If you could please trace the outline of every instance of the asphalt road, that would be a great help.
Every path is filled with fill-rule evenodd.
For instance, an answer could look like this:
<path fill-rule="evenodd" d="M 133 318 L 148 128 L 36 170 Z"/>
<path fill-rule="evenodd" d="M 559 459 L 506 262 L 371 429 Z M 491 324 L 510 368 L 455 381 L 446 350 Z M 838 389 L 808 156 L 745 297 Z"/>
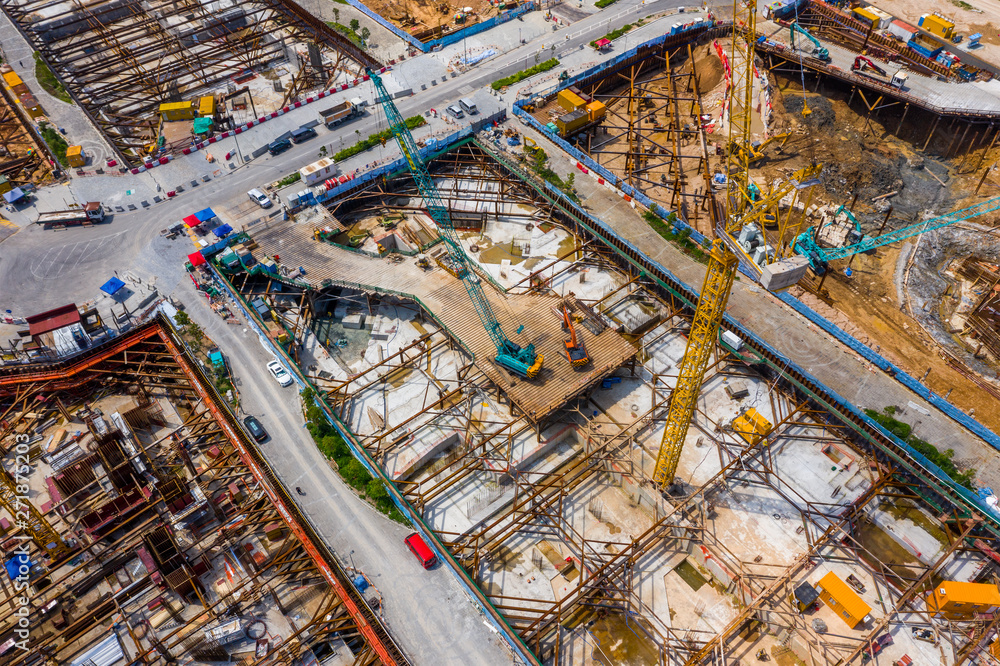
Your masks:
<path fill-rule="evenodd" d="M 221 205 L 252 188 L 285 176 L 314 159 L 318 143 L 330 144 L 344 135 L 355 141 L 357 130 L 363 137 L 381 129 L 378 113 L 369 113 L 331 133 L 320 128 L 319 139 L 297 145 L 277 156 L 265 155 L 173 199 L 169 199 L 149 209 L 115 214 L 110 223 L 88 228 L 72 228 L 57 232 L 29 225 L 0 244 L 0 279 L 6 308 L 28 313 L 55 307 L 74 299 L 82 302 L 94 297 L 99 286 L 113 274 L 134 267 L 136 272 L 164 276 L 146 267 L 158 231 L 195 210 Z M 442 108 L 462 96 L 458 89 L 478 89 L 503 76 L 522 70 L 540 49 L 557 43 L 557 54 L 577 49 L 613 28 L 643 17 L 680 6 L 680 0 L 658 0 L 644 4 L 622 0 L 604 12 L 596 13 L 565 28 L 496 57 L 486 63 L 410 97 L 398 99 L 396 103 L 404 117 L 425 112 L 428 108 Z M 164 259 L 183 261 L 183 256 L 194 250 L 184 241 L 159 246 L 152 259 L 158 267 L 165 268 Z"/>
<path fill-rule="evenodd" d="M 307 433 L 295 388 L 279 388 L 263 369 L 270 357 L 251 330 L 223 323 L 194 291 L 182 268 L 187 254 L 195 249 L 187 238 L 169 241 L 159 236 L 159 231 L 197 208 L 222 205 L 250 189 L 294 171 L 315 157 L 316 141 L 296 146 L 278 156 L 265 156 L 150 209 L 116 214 L 110 223 L 89 228 L 72 228 L 57 232 L 29 225 L 0 244 L 0 306 L 27 315 L 74 301 L 83 302 L 95 297 L 99 287 L 117 270 L 155 277 L 160 294 L 174 293 L 187 304 L 191 315 L 230 358 L 246 411 L 259 417 L 272 438 L 261 447 L 287 488 L 302 487 L 307 493 L 301 504 L 322 537 L 341 558 L 365 572 L 382 593 L 388 628 L 414 664 L 497 665 L 514 661 L 462 591 L 455 577 L 444 567 L 425 572 L 401 541 L 410 530 L 385 518 L 353 493 L 328 466 Z M 622 1 L 610 9 L 502 55 L 473 70 L 397 102 L 405 117 L 459 98 L 459 88 L 478 88 L 524 67 L 538 50 L 557 43 L 557 54 L 576 49 L 619 25 L 679 5 L 678 0 L 662 0 L 645 4 Z M 321 132 L 319 141 L 328 144 L 344 133 L 354 139 L 355 129 L 365 136 L 376 130 L 377 114 L 369 114 L 334 133 Z"/>
<path fill-rule="evenodd" d="M 237 381 L 244 414 L 254 414 L 271 436 L 259 447 L 287 488 L 302 487 L 305 497 L 291 493 L 326 543 L 335 551 L 342 562 L 363 570 L 382 594 L 387 627 L 415 665 L 453 664 L 490 666 L 515 662 L 470 602 L 449 570 L 441 565 L 427 572 L 407 549 L 402 540 L 413 530 L 388 519 L 357 496 L 328 465 L 305 428 L 300 399 L 295 384 L 282 389 L 265 370 L 265 364 L 274 357 L 263 347 L 252 328 L 227 324 L 207 306 L 206 299 L 196 293 L 189 281 L 182 282 L 176 294 L 186 304 L 189 315 L 200 324 L 226 354 Z"/>

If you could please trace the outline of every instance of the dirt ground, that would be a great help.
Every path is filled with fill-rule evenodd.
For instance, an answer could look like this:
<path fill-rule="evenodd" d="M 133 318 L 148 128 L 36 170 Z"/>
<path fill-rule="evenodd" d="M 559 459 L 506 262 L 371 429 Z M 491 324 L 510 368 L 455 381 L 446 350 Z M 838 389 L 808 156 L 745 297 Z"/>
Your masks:
<path fill-rule="evenodd" d="M 633 166 L 642 192 L 667 209 L 676 208 L 672 159 L 675 149 L 673 136 L 668 130 L 675 122 L 672 107 L 666 99 L 671 95 L 670 83 L 663 70 L 649 72 L 637 78 L 635 97 L 640 98 L 650 94 L 649 103 L 640 103 L 642 114 L 640 130 L 643 137 L 642 150 L 646 155 L 639 158 L 639 164 Z M 724 145 L 727 128 L 723 122 L 725 94 L 724 66 L 712 44 L 702 44 L 693 48 L 694 62 L 687 58 L 672 60 L 677 94 L 682 97 L 689 95 L 687 91 L 690 74 L 694 71 L 701 96 L 703 120 L 710 153 L 714 153 L 713 144 Z M 626 175 L 628 144 L 629 91 L 626 84 L 618 88 L 601 90 L 596 97 L 608 105 L 608 117 L 589 142 L 590 154 L 601 164 L 620 176 Z M 680 112 L 681 124 L 686 131 L 678 141 L 679 153 L 686 158 L 680 161 L 683 194 L 688 195 L 702 194 L 704 188 L 703 176 L 699 170 L 702 146 L 687 103 L 683 101 Z M 701 233 L 711 234 L 711 220 L 688 196 L 682 208 L 686 220 Z M 564 111 L 554 101 L 535 112 L 535 117 L 543 123 L 549 122 Z M 757 112 L 752 117 L 753 140 L 761 141 L 767 138 L 763 121 Z M 719 39 L 719 44 L 727 53 L 730 46 L 729 40 Z M 587 150 L 588 143 L 584 140 L 580 146 Z"/>
<path fill-rule="evenodd" d="M 873 4 L 896 17 L 916 26 L 920 16 L 927 13 L 937 13 L 953 21 L 959 33 L 966 37 L 977 32 L 982 33 L 981 47 L 970 52 L 992 63 L 1000 63 L 1000 0 L 969 0 L 965 3 L 961 0 L 879 0 Z M 963 8 L 967 4 L 971 9 Z"/>
<path fill-rule="evenodd" d="M 977 186 L 979 173 L 956 174 L 961 160 L 944 161 L 917 151 L 912 144 L 891 136 L 896 124 L 893 120 L 883 125 L 874 120 L 865 132 L 865 119 L 835 95 L 802 94 L 799 81 L 778 81 L 779 94 L 775 96 L 776 129 L 787 128 L 794 133 L 780 153 L 772 154 L 759 170 L 769 179 L 780 176 L 813 160 L 823 163 L 822 184 L 816 188 L 813 204 L 850 205 L 858 194 L 854 210 L 867 234 L 877 234 L 889 205 L 894 206 L 887 230 L 903 227 L 921 219 L 926 210 L 939 214 L 983 200 L 969 197 Z M 848 261 L 836 262 L 822 286 L 822 299 L 796 286 L 792 293 L 849 333 L 878 351 L 917 379 L 930 369 L 923 383 L 939 395 L 949 394 L 950 402 L 966 411 L 974 407 L 976 418 L 994 431 L 1000 431 L 1000 402 L 950 366 L 941 353 L 941 346 L 912 318 L 900 308 L 895 280 L 897 265 L 903 243 L 880 249 L 873 255 L 857 255 L 850 266 L 854 274 L 849 278 L 843 273 Z M 897 190 L 902 194 L 873 203 L 873 198 Z M 802 117 L 803 100 L 813 113 Z M 910 273 L 910 283 L 921 280 L 919 273 Z M 928 171 L 946 180 L 944 188 Z M 991 215 L 978 220 L 990 224 Z"/>
<path fill-rule="evenodd" d="M 415 34 L 441 26 L 450 26 L 450 30 L 457 30 L 495 15 L 499 11 L 486 0 L 364 0 L 368 7 L 406 31 Z M 456 14 L 471 6 L 470 17 L 460 24 L 456 22 Z"/>

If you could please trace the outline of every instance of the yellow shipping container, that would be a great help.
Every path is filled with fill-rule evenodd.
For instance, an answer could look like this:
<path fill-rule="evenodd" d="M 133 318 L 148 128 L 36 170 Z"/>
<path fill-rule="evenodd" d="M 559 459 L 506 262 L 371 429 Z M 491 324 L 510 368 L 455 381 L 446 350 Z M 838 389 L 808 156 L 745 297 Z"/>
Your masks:
<path fill-rule="evenodd" d="M 559 105 L 568 112 L 575 111 L 586 104 L 583 99 L 574 93 L 568 90 L 564 90 L 559 92 L 557 99 Z"/>
<path fill-rule="evenodd" d="M 4 81 L 8 87 L 12 89 L 23 84 L 22 80 L 16 72 L 11 71 L 3 74 Z"/>
<path fill-rule="evenodd" d="M 172 121 L 179 120 L 186 120 L 194 118 L 194 108 L 190 101 L 184 102 L 164 103 L 159 106 L 159 111 L 164 120 Z"/>
<path fill-rule="evenodd" d="M 84 167 L 86 163 L 86 157 L 81 145 L 75 145 L 67 147 L 66 155 L 69 166 L 77 168 Z"/>
<path fill-rule="evenodd" d="M 954 23 L 951 21 L 937 14 L 925 14 L 919 18 L 918 26 L 931 33 L 947 39 L 951 39 L 954 33 Z"/>
<path fill-rule="evenodd" d="M 590 121 L 595 121 L 603 119 L 606 114 L 606 106 L 602 103 L 596 100 L 586 105 L 588 116 Z"/>
<path fill-rule="evenodd" d="M 211 95 L 200 97 L 199 102 L 199 115 L 203 117 L 214 117 L 216 112 L 216 102 L 215 97 Z"/>
<path fill-rule="evenodd" d="M 13 185 L 6 176 L 0 174 L 0 194 L 3 194 L 9 192 L 13 189 Z"/>

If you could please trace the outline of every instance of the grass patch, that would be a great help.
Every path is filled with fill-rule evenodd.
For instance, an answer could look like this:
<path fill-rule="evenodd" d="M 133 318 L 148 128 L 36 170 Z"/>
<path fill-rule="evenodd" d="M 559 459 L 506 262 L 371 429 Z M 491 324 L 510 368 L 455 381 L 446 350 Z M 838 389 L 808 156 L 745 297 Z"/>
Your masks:
<path fill-rule="evenodd" d="M 73 100 L 68 93 L 62 83 L 45 63 L 38 52 L 34 52 L 33 56 L 35 63 L 34 69 L 36 78 L 43 89 L 52 96 L 64 102 L 72 104 Z"/>
<path fill-rule="evenodd" d="M 647 222 L 661 237 L 678 246 L 681 250 L 701 263 L 707 263 L 708 259 L 707 250 L 711 244 L 701 245 L 690 239 L 691 232 L 690 228 L 679 229 L 674 226 L 677 219 L 676 214 L 672 212 L 663 216 L 664 211 L 654 204 L 652 209 L 644 212 L 643 217 Z"/>
<path fill-rule="evenodd" d="M 640 20 L 635 24 L 626 24 L 606 34 L 602 39 L 608 39 L 610 42 L 625 34 L 634 28 L 643 25 L 644 21 Z M 599 40 L 590 41 L 590 46 L 596 48 L 596 42 Z"/>
<path fill-rule="evenodd" d="M 342 479 L 357 491 L 380 511 L 391 519 L 404 524 L 408 523 L 392 501 L 388 491 L 380 480 L 371 477 L 364 465 L 354 457 L 348 445 L 335 429 L 328 423 L 322 411 L 314 402 L 315 393 L 311 389 L 307 389 L 301 394 L 306 406 L 306 425 L 318 448 L 325 457 L 336 464 L 336 468 Z"/>
<path fill-rule="evenodd" d="M 327 25 L 333 29 L 346 37 L 353 43 L 360 48 L 364 48 L 362 38 L 353 30 L 349 27 L 336 22 L 328 21 Z"/>
<path fill-rule="evenodd" d="M 909 424 L 896 420 L 893 416 L 898 409 L 893 406 L 887 406 L 882 413 L 868 409 L 864 410 L 867 415 L 927 458 L 941 469 L 958 484 L 974 491 L 972 482 L 977 470 L 970 468 L 964 472 L 959 471 L 952 459 L 954 455 L 954 449 L 947 449 L 942 452 L 929 443 L 912 435 L 912 428 Z"/>
<path fill-rule="evenodd" d="M 575 203 L 580 203 L 580 199 L 575 189 L 575 173 L 571 173 L 564 179 L 547 166 L 547 155 L 544 150 L 538 147 L 528 159 L 530 168 L 544 180 L 556 187 Z"/>
<path fill-rule="evenodd" d="M 972 11 L 976 9 L 974 6 L 963 0 L 951 0 L 951 3 L 955 6 L 961 9 Z"/>
<path fill-rule="evenodd" d="M 596 7 L 602 9 L 613 4 L 619 0 L 598 0 L 594 3 Z"/>
<path fill-rule="evenodd" d="M 334 161 L 339 162 L 370 149 L 387 141 L 392 138 L 392 131 L 388 129 L 371 135 L 367 138 L 360 141 L 356 144 L 339 151 L 333 157 Z M 406 119 L 405 122 L 408 129 L 412 130 L 426 124 L 426 120 L 421 116 L 413 116 Z"/>
<path fill-rule="evenodd" d="M 293 172 L 295 173 L 290 174 L 277 182 L 277 187 L 281 188 L 292 184 L 300 180 L 302 175 L 298 172 Z"/>
<path fill-rule="evenodd" d="M 497 90 L 517 83 L 536 74 L 550 70 L 559 65 L 559 60 L 555 58 L 551 58 L 532 67 L 495 81 L 491 85 L 492 89 Z"/>
<path fill-rule="evenodd" d="M 68 143 L 61 134 L 44 121 L 39 121 L 39 130 L 43 139 L 52 151 L 60 165 L 64 168 L 68 168 L 69 164 L 66 154 L 68 147 Z"/>

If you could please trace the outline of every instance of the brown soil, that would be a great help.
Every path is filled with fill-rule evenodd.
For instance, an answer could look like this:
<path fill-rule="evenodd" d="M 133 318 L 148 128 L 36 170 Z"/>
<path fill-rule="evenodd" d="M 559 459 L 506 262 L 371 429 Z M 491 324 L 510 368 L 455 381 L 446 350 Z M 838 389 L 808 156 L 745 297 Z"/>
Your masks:
<path fill-rule="evenodd" d="M 724 67 L 711 43 L 693 49 L 696 80 L 699 89 L 703 94 L 715 88 L 724 78 Z M 691 61 L 689 59 L 677 72 L 682 75 L 687 75 L 691 73 L 692 69 Z"/>
<path fill-rule="evenodd" d="M 497 10 L 486 0 L 365 0 L 366 5 L 401 28 L 412 33 L 418 33 L 441 26 L 448 26 L 447 30 L 457 30 L 480 21 L 496 14 Z M 455 23 L 455 14 L 466 7 L 472 7 L 471 15 L 463 24 Z"/>
<path fill-rule="evenodd" d="M 793 129 L 793 135 L 780 153 L 771 156 L 760 169 L 768 179 L 787 174 L 813 160 L 824 164 L 823 185 L 815 190 L 814 204 L 850 204 L 854 193 L 860 193 L 854 212 L 864 219 L 882 218 L 872 207 L 872 197 L 900 189 L 904 194 L 890 200 L 898 211 L 911 207 L 914 214 L 927 207 L 943 213 L 975 202 L 964 200 L 977 186 L 979 173 L 956 175 L 958 163 L 942 163 L 920 152 L 912 144 L 893 137 L 896 121 L 883 126 L 875 120 L 865 132 L 865 120 L 842 100 L 808 93 L 804 96 L 798 81 L 781 81 L 773 103 L 779 126 Z M 964 411 L 975 408 L 975 418 L 993 431 L 1000 431 L 1000 402 L 949 365 L 937 344 L 913 318 L 899 308 L 894 280 L 896 265 L 902 244 L 879 249 L 874 256 L 857 255 L 851 265 L 853 278 L 844 276 L 845 261 L 837 262 L 823 284 L 824 300 L 796 288 L 794 293 L 816 311 L 905 370 L 910 375 L 919 378 L 931 369 L 923 383 L 941 397 L 950 391 L 949 401 Z M 948 187 L 926 186 L 926 168 L 939 175 L 949 172 Z M 915 170 L 906 165 L 912 160 L 925 160 L 925 170 Z M 804 118 L 801 114 L 803 97 L 813 113 Z M 904 226 L 906 222 L 896 219 L 889 229 Z M 870 222 L 864 231 L 876 233 Z"/>

